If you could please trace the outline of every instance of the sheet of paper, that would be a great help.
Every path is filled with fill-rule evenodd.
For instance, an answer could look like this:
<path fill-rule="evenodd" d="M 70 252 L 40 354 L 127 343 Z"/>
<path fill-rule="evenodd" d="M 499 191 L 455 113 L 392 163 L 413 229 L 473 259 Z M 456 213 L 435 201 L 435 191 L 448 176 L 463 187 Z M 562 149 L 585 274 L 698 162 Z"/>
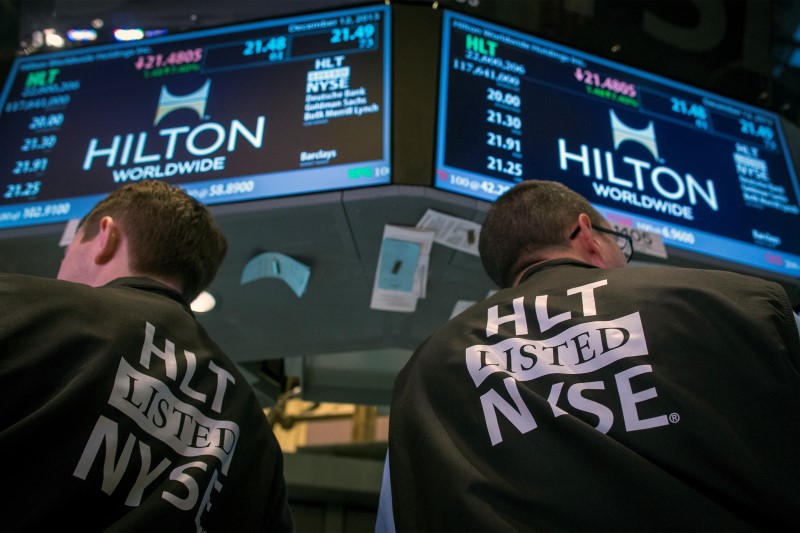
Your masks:
<path fill-rule="evenodd" d="M 457 300 L 457 301 L 452 310 L 449 318 L 451 319 L 467 309 L 476 303 L 476 301 L 470 300 Z"/>
<path fill-rule="evenodd" d="M 634 249 L 635 253 L 640 253 L 665 259 L 669 257 L 661 235 L 657 233 L 636 230 L 631 233 L 633 240 Z"/>
<path fill-rule="evenodd" d="M 409 292 L 414 289 L 414 284 L 421 248 L 421 243 L 389 238 L 383 240 L 380 265 L 378 275 L 378 288 L 383 289 Z"/>
<path fill-rule="evenodd" d="M 74 238 L 81 220 L 82 219 L 74 218 L 76 219 L 71 219 L 66 222 L 59 244 L 60 247 L 65 247 L 69 245 Z"/>
<path fill-rule="evenodd" d="M 370 304 L 371 309 L 401 312 L 415 312 L 418 299 L 425 297 L 430 253 L 434 236 L 433 231 L 400 226 L 386 225 L 384 229 Z"/>
<path fill-rule="evenodd" d="M 613 229 L 631 236 L 635 253 L 667 259 L 668 255 L 661 234 L 634 228 L 627 224 L 623 224 L 616 221 L 610 220 Z"/>
<path fill-rule="evenodd" d="M 240 282 L 242 285 L 264 278 L 277 278 L 286 283 L 299 298 L 305 293 L 310 275 L 310 268 L 302 263 L 286 255 L 275 252 L 265 252 L 253 258 L 245 265 Z"/>
<path fill-rule="evenodd" d="M 427 229 L 435 231 L 434 242 L 467 253 L 478 256 L 478 242 L 480 234 L 481 225 L 471 221 L 438 212 L 429 208 L 415 226 L 419 229 Z"/>

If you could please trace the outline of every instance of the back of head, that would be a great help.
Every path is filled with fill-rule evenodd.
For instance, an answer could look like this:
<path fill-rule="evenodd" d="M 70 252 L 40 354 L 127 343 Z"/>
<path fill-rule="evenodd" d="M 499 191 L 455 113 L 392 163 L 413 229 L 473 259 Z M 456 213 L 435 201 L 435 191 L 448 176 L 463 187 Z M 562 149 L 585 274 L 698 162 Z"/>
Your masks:
<path fill-rule="evenodd" d="M 525 266 L 542 259 L 536 257 L 543 251 L 567 247 L 568 236 L 581 213 L 586 213 L 595 225 L 604 219 L 585 198 L 560 183 L 550 181 L 530 180 L 518 184 L 499 198 L 490 209 L 480 234 L 479 251 L 484 268 L 491 279 L 502 288 L 511 286 L 516 276 Z"/>
<path fill-rule="evenodd" d="M 145 180 L 123 186 L 95 206 L 82 222 L 86 239 L 91 239 L 98 231 L 100 220 L 105 216 L 110 216 L 120 224 L 128 240 L 131 269 L 137 273 L 163 276 L 181 282 L 185 299 L 191 301 L 212 282 L 227 251 L 227 240 L 214 222 L 206 207 L 179 188 L 158 180 Z"/>

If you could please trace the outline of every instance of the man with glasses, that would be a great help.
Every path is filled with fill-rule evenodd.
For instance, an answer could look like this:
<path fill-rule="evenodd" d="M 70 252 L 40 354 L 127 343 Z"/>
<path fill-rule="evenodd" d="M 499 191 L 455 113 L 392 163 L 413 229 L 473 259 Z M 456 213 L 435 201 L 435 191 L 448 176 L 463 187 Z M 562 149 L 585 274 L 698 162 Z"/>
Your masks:
<path fill-rule="evenodd" d="M 478 243 L 485 271 L 503 289 L 448 322 L 416 351 L 396 380 L 390 418 L 390 445 L 377 529 L 459 531 L 792 530 L 800 520 L 800 337 L 786 293 L 778 284 L 727 272 L 665 267 L 625 268 L 633 252 L 630 238 L 613 230 L 587 200 L 557 182 L 527 181 L 514 187 L 491 206 Z"/>

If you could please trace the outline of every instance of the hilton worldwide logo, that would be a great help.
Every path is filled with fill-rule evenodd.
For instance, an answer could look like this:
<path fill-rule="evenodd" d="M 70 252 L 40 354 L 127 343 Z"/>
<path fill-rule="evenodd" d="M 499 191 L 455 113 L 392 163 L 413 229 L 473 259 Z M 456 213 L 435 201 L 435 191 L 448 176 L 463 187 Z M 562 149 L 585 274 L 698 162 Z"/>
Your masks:
<path fill-rule="evenodd" d="M 640 144 L 652 154 L 657 162 L 659 159 L 654 126 L 653 121 L 650 121 L 646 127 L 639 129 L 633 128 L 622 122 L 611 108 L 610 113 L 611 126 L 614 148 L 616 151 L 623 142 L 630 141 Z"/>
<path fill-rule="evenodd" d="M 210 89 L 211 80 L 209 78 L 204 85 L 197 90 L 189 94 L 178 96 L 172 94 L 166 86 L 162 86 L 154 121 L 155 126 L 168 114 L 180 109 L 189 109 L 195 111 L 201 120 L 204 115 Z"/>
<path fill-rule="evenodd" d="M 710 179 L 700 179 L 687 172 L 681 172 L 667 166 L 661 157 L 657 140 L 654 121 L 650 120 L 641 128 L 632 127 L 621 120 L 614 109 L 609 109 L 612 149 L 608 150 L 583 143 L 571 143 L 565 138 L 558 138 L 558 154 L 559 168 L 564 172 L 589 178 L 597 200 L 605 200 L 617 206 L 629 205 L 645 210 L 691 221 L 695 219 L 694 208 L 700 204 L 714 212 L 720 210 L 714 181 Z M 641 158 L 625 148 L 630 143 L 637 144 L 646 150 L 653 159 L 648 156 Z"/>
<path fill-rule="evenodd" d="M 226 124 L 208 121 L 205 115 L 212 80 L 208 79 L 199 88 L 188 94 L 174 95 L 166 85 L 162 85 L 154 118 L 153 125 L 158 126 L 166 116 L 181 109 L 189 110 L 201 120 L 199 124 L 167 127 L 155 131 L 143 130 L 91 138 L 88 143 L 82 169 L 89 172 L 96 163 L 111 171 L 115 183 L 202 173 L 225 170 L 227 155 L 235 153 L 243 141 L 257 151 L 263 147 L 266 117 L 258 114 L 248 125 L 238 118 L 233 118 Z"/>

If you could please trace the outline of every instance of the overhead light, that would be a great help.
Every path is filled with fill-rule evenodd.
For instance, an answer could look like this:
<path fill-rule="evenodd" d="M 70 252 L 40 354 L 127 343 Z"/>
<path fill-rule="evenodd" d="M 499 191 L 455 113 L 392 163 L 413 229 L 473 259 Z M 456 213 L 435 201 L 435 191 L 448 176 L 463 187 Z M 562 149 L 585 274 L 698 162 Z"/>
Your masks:
<path fill-rule="evenodd" d="M 64 38 L 55 31 L 57 30 L 50 28 L 43 30 L 44 34 L 44 41 L 46 45 L 52 47 L 56 48 L 60 48 L 64 46 L 65 42 Z"/>
<path fill-rule="evenodd" d="M 67 32 L 67 38 L 71 41 L 76 42 L 80 42 L 95 41 L 97 38 L 97 32 L 93 29 L 72 29 Z"/>
<path fill-rule="evenodd" d="M 114 30 L 114 36 L 117 41 L 123 41 L 123 42 L 139 40 L 144 37 L 144 32 L 140 29 L 123 29 L 122 28 Z"/>
<path fill-rule="evenodd" d="M 43 31 L 36 31 L 32 32 L 29 46 L 28 47 L 24 41 L 20 44 L 26 48 L 30 48 L 34 50 L 41 48 L 45 44 Z"/>
<path fill-rule="evenodd" d="M 199 313 L 206 313 L 212 311 L 216 306 L 216 299 L 211 293 L 207 291 L 203 291 L 195 299 L 191 304 L 190 307 L 194 312 Z"/>

